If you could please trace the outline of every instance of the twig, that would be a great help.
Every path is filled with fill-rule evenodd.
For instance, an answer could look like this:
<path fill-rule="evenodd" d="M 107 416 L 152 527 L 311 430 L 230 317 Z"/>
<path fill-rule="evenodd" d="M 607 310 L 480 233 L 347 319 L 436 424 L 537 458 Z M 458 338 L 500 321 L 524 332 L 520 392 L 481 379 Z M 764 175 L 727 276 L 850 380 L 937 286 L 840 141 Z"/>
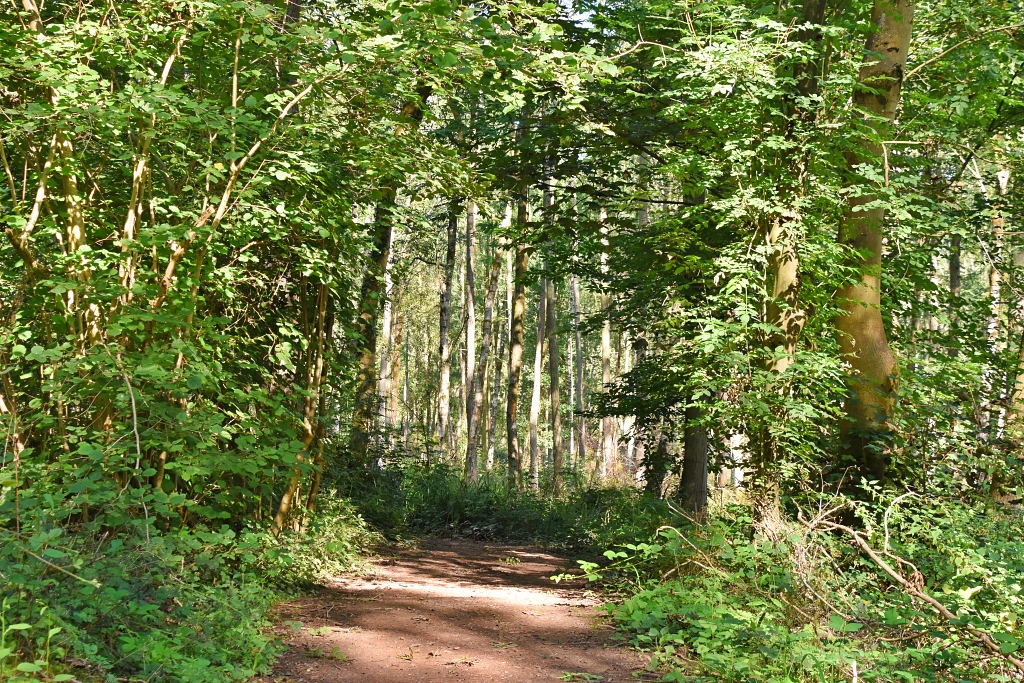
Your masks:
<path fill-rule="evenodd" d="M 131 401 L 133 424 L 133 431 L 135 438 L 137 457 L 135 468 L 137 477 L 141 462 L 141 453 L 140 438 L 138 430 L 138 425 L 136 403 L 133 390 L 128 377 L 127 372 L 123 376 L 125 383 L 128 389 Z M 139 478 L 140 490 L 140 500 L 144 509 L 145 521 L 145 527 L 147 544 L 151 542 L 149 527 L 148 509 L 143 498 L 145 494 L 141 484 L 141 477 Z"/>
<path fill-rule="evenodd" d="M 136 404 L 133 390 L 128 377 L 126 373 L 123 376 L 125 383 L 128 389 L 131 402 L 133 423 L 133 431 L 135 438 L 137 457 L 135 468 L 137 470 L 139 469 L 141 462 L 141 455 L 140 438 L 138 430 Z"/>
<path fill-rule="evenodd" d="M 701 555 L 708 564 L 714 565 L 714 561 L 705 553 L 701 550 L 673 526 L 669 525 L 663 525 L 656 530 L 655 534 L 659 534 L 663 530 L 670 530 L 674 532 L 697 552 Z"/>
<path fill-rule="evenodd" d="M 913 75 L 926 66 L 936 61 L 965 44 L 978 39 L 990 33 L 1009 30 L 1024 27 L 1024 24 L 1015 24 L 988 29 L 976 35 L 959 42 L 935 56 L 918 65 L 905 74 L 903 81 L 908 81 Z"/>
<path fill-rule="evenodd" d="M 103 587 L 98 581 L 85 579 L 57 565 L 50 562 L 38 555 L 19 545 L 16 545 L 16 547 L 36 559 L 42 562 L 48 566 L 73 578 L 84 583 L 94 586 L 96 588 Z"/>
<path fill-rule="evenodd" d="M 640 48 L 645 46 L 658 47 L 664 50 L 667 50 L 675 52 L 682 52 L 683 50 L 652 41 L 641 40 L 628 49 L 619 53 L 603 59 L 597 60 L 599 62 L 612 61 L 630 54 Z"/>

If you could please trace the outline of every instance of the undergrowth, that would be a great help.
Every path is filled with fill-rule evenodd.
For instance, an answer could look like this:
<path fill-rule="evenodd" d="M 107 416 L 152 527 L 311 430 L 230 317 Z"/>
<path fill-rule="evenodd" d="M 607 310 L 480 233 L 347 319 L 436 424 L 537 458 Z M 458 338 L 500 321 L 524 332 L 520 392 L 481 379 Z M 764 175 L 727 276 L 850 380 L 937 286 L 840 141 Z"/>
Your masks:
<path fill-rule="evenodd" d="M 436 464 L 428 468 L 417 462 L 406 463 L 401 466 L 360 474 L 361 478 L 348 480 L 344 487 L 364 516 L 379 529 L 391 536 L 424 535 L 535 544 L 583 550 L 594 550 L 648 536 L 668 520 L 678 519 L 666 502 L 643 495 L 633 487 L 591 487 L 581 479 L 569 479 L 565 495 L 553 497 L 545 492 L 546 482 L 542 481 L 540 491 L 509 491 L 504 470 L 484 471 L 476 484 L 467 483 L 456 468 Z"/>
<path fill-rule="evenodd" d="M 611 585 L 627 598 L 606 604 L 607 613 L 630 644 L 652 654 L 651 667 L 669 681 L 820 683 L 835 681 L 1022 681 L 1022 673 L 1011 661 L 1024 645 L 1024 606 L 1021 587 L 1024 559 L 1020 514 L 978 506 L 946 505 L 936 500 L 904 500 L 898 505 L 861 505 L 858 513 L 864 528 L 856 531 L 880 558 L 937 599 L 956 616 L 950 620 L 903 588 L 857 545 L 850 534 L 823 521 L 794 525 L 774 543 L 755 536 L 747 505 L 720 506 L 706 525 L 662 528 L 644 543 L 625 544 L 606 552 L 604 566 L 581 560 L 587 578 Z M 984 634 L 995 647 L 986 647 L 978 634 Z"/>
<path fill-rule="evenodd" d="M 205 683 L 240 681 L 267 670 L 282 648 L 269 630 L 268 611 L 275 600 L 356 564 L 376 537 L 350 505 L 327 493 L 303 534 L 285 534 L 279 539 L 257 529 L 199 526 L 178 531 L 132 530 L 83 524 L 69 531 L 39 509 L 34 517 L 23 514 L 19 532 L 3 530 L 4 542 L 0 546 L 0 577 L 3 581 L 0 621 L 0 680 L 18 682 L 71 680 L 70 667 L 76 668 L 75 676 L 100 681 L 129 680 Z"/>

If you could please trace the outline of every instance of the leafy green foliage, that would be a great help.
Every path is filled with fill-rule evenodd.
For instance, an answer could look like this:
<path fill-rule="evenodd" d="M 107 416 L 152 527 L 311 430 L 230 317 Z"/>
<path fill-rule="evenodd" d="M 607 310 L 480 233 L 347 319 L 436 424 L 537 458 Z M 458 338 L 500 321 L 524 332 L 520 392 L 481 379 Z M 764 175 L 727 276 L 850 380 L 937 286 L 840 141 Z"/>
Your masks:
<path fill-rule="evenodd" d="M 349 482 L 353 502 L 369 520 L 390 535 L 417 534 L 541 544 L 591 551 L 649 534 L 668 517 L 674 516 L 664 502 L 643 495 L 631 488 L 592 488 L 579 481 L 564 497 L 552 497 L 527 491 L 509 492 L 503 472 L 485 472 L 478 484 L 467 484 L 458 472 L 443 466 L 424 467 L 417 463 L 379 473 L 369 485 Z"/>
<path fill-rule="evenodd" d="M 811 3 L 764 4 L 745 0 L 538 3 L 375 0 L 306 3 L 213 0 L 24 2 L 0 16 L 0 217 L 6 238 L 0 245 L 0 574 L 4 598 L 0 675 L 60 678 L 58 660 L 83 658 L 111 675 L 185 681 L 238 680 L 266 668 L 277 647 L 262 629 L 272 596 L 348 568 L 375 537 L 357 512 L 388 533 L 434 533 L 594 548 L 629 543 L 586 571 L 631 583 L 640 593 L 614 613 L 638 644 L 656 650 L 670 677 L 828 679 L 850 676 L 935 679 L 1003 675 L 996 653 L 975 654 L 968 627 L 990 634 L 1004 655 L 1020 648 L 1020 520 L 1002 507 L 1021 496 L 1024 400 L 1020 348 L 1020 224 L 1021 127 L 1019 6 L 993 2 L 918 2 L 899 112 L 889 129 L 851 107 L 872 26 L 872 2 L 832 3 L 816 27 L 802 13 Z M 566 496 L 508 490 L 496 469 L 477 486 L 459 479 L 461 442 L 437 444 L 436 290 L 446 216 L 469 199 L 480 207 L 481 252 L 497 259 L 500 245 L 519 244 L 560 293 L 571 276 L 585 285 L 577 357 L 588 352 L 585 420 L 620 417 L 624 438 L 646 445 L 645 457 L 622 468 L 629 484 L 639 469 L 659 495 L 687 428 L 709 435 L 712 466 L 747 467 L 757 520 L 736 508 L 686 541 L 661 525 L 680 520 L 666 503 L 591 479 L 603 466 L 584 457 L 565 472 L 543 471 L 541 492 L 567 479 Z M 858 386 L 834 329 L 845 288 L 877 275 L 884 345 L 902 358 L 901 382 L 876 448 L 890 481 L 864 481 L 849 453 L 849 407 Z M 762 512 L 779 497 L 791 517 L 839 491 L 861 495 L 858 532 L 913 566 L 958 617 L 947 624 L 894 589 L 860 551 L 816 529 L 776 539 Z M 397 367 L 398 339 L 371 346 L 385 297 L 405 320 L 404 446 L 386 421 L 368 452 L 348 446 L 355 382 Z M 881 216 L 885 253 L 871 254 L 836 239 L 861 199 Z M 630 369 L 608 383 L 593 340 L 606 323 Z M 798 271 L 789 301 L 776 292 L 780 243 Z M 798 330 L 782 329 L 773 308 L 799 314 Z M 500 221 L 514 203 L 528 219 Z M 907 486 L 917 495 L 883 510 Z M 651 585 L 651 568 L 674 573 Z"/>
<path fill-rule="evenodd" d="M 744 505 L 718 509 L 712 522 L 703 527 L 663 528 L 647 543 L 628 544 L 607 552 L 604 566 L 580 561 L 588 579 L 617 582 L 632 595 L 619 604 L 607 604 L 609 614 L 632 644 L 652 654 L 652 668 L 664 674 L 664 680 L 777 681 L 845 680 L 851 677 L 854 665 L 861 680 L 998 680 L 1011 671 L 999 656 L 985 650 L 965 628 L 966 623 L 992 635 L 1004 654 L 1015 652 L 1023 634 L 1019 559 L 1023 550 L 1017 518 L 976 508 L 904 501 L 903 506 L 879 503 L 862 509 L 869 522 L 869 536 L 880 553 L 888 537 L 889 561 L 906 573 L 912 562 L 924 575 L 925 589 L 958 616 L 952 622 L 891 584 L 891 580 L 845 536 L 812 528 L 795 528 L 789 536 L 775 543 L 751 537 L 751 519 Z"/>
<path fill-rule="evenodd" d="M 8 533 L 0 559 L 0 573 L 7 578 L 4 594 L 4 619 L 27 626 L 7 633 L 4 658 L 24 663 L 40 657 L 48 661 L 86 661 L 104 671 L 185 683 L 243 680 L 267 670 L 282 648 L 270 632 L 267 612 L 272 603 L 289 592 L 355 566 L 376 538 L 348 505 L 331 501 L 311 524 L 310 535 L 287 534 L 275 539 L 261 531 L 233 532 L 227 525 L 215 530 L 200 526 L 176 533 L 139 536 L 69 533 L 55 524 L 41 525 L 37 532 Z"/>

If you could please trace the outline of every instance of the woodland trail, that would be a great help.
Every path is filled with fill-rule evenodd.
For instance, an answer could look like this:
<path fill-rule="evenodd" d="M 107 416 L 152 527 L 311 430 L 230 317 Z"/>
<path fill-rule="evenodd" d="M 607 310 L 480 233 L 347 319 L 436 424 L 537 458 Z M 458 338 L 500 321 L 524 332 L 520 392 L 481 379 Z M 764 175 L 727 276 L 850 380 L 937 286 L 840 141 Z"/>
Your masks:
<path fill-rule="evenodd" d="M 597 681 L 615 683 L 636 679 L 647 660 L 642 655 L 609 644 L 613 632 L 601 622 L 595 607 L 601 600 L 589 592 L 554 584 L 549 577 L 568 568 L 568 560 L 538 548 L 430 539 L 415 548 L 375 562 L 372 573 L 362 577 L 340 577 L 313 596 L 281 603 L 277 610 L 278 623 L 301 622 L 300 632 L 284 625 L 282 633 L 294 634 L 270 679 L 276 683 L 292 682 L 365 683 L 407 683 L 519 681 Z"/>

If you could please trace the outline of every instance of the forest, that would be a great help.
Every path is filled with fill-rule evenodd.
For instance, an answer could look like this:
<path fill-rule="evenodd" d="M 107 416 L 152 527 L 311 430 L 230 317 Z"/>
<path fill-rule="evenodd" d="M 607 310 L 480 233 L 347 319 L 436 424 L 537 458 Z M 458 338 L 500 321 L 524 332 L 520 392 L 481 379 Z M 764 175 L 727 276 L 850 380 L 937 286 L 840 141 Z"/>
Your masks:
<path fill-rule="evenodd" d="M 1024 8 L 1015 0 L 155 0 L 8 0 L 0 12 L 0 381 L 0 681 L 223 683 L 270 675 L 285 649 L 276 605 L 361 569 L 381 549 L 437 538 L 549 548 L 573 565 L 549 583 L 598 593 L 604 628 L 645 661 L 643 681 L 1024 681 L 1024 226 Z M 565 672 L 561 680 L 600 680 L 598 674 Z"/>

